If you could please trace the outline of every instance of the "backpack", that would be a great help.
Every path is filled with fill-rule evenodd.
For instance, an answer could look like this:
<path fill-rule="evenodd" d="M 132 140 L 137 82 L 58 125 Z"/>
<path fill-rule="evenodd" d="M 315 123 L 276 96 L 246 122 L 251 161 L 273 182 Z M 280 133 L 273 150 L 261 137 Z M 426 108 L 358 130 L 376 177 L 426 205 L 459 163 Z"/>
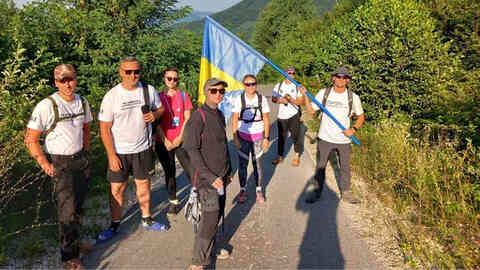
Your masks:
<path fill-rule="evenodd" d="M 55 100 L 52 96 L 48 96 L 47 99 L 52 103 L 54 114 L 54 121 L 50 127 L 45 131 L 45 137 L 56 128 L 57 123 L 66 120 L 70 120 L 80 116 L 84 116 L 86 113 L 86 101 L 84 97 L 80 96 L 82 104 L 82 110 L 84 110 L 80 113 L 63 117 L 60 117 L 59 108 L 58 110 L 58 105 Z"/>
<path fill-rule="evenodd" d="M 241 95 L 241 109 L 239 117 L 239 120 L 243 121 L 245 123 L 258 122 L 263 121 L 262 102 L 262 95 L 256 93 L 258 102 L 258 106 L 256 107 L 249 107 L 247 108 L 246 105 L 245 93 L 243 92 Z M 244 119 L 244 114 L 247 109 L 248 109 L 254 109 L 254 115 L 252 119 Z M 255 120 L 258 111 L 260 111 L 260 118 L 259 120 Z"/>
<path fill-rule="evenodd" d="M 348 116 L 351 117 L 352 108 L 353 104 L 353 92 L 347 88 L 348 104 L 349 111 L 348 112 Z M 328 97 L 331 92 L 332 88 L 330 87 L 331 88 L 326 88 L 323 97 L 322 102 L 322 104 L 325 108 Z M 320 122 L 322 121 L 323 115 L 323 110 L 318 117 Z"/>
<path fill-rule="evenodd" d="M 277 89 L 278 94 L 280 94 L 281 87 L 284 81 L 282 80 L 279 84 L 278 88 Z M 294 104 L 289 103 L 291 104 L 291 105 L 301 113 L 301 110 L 299 106 Z M 288 106 L 288 104 L 283 104 L 286 106 Z M 297 91 L 298 93 L 298 89 L 297 87 Z"/>

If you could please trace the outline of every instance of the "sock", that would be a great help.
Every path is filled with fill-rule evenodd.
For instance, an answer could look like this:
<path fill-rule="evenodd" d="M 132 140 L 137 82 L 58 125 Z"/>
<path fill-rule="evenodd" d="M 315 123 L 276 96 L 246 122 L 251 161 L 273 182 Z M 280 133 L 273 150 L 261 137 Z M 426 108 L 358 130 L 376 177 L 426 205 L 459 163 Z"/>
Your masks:
<path fill-rule="evenodd" d="M 119 221 L 121 220 L 114 220 L 116 221 L 111 221 L 110 228 L 112 231 L 117 232 L 121 222 Z"/>
<path fill-rule="evenodd" d="M 256 189 L 257 192 L 262 192 L 262 187 L 261 186 L 257 186 Z"/>
<path fill-rule="evenodd" d="M 176 205 L 180 204 L 179 203 L 178 199 L 173 199 L 175 200 L 169 200 L 169 203 Z"/>
<path fill-rule="evenodd" d="M 245 192 L 246 191 L 245 187 L 241 187 L 240 190 L 240 191 L 244 191 Z"/>

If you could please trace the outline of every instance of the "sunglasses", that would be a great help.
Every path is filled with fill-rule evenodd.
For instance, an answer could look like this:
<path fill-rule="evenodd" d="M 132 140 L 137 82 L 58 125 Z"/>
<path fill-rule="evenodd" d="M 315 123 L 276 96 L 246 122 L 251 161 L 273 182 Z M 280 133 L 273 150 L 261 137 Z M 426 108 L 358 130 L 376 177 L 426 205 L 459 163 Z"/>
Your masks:
<path fill-rule="evenodd" d="M 140 74 L 140 70 L 124 70 L 125 74 L 127 75 L 131 75 L 133 73 L 134 75 L 138 75 Z"/>
<path fill-rule="evenodd" d="M 66 77 L 64 78 L 63 78 L 59 80 L 56 80 L 59 82 L 63 84 L 66 83 L 70 82 L 75 80 L 75 78 L 71 77 Z"/>
<path fill-rule="evenodd" d="M 335 75 L 336 78 L 343 79 L 349 79 L 349 76 L 345 75 L 337 74 L 339 75 Z"/>
<path fill-rule="evenodd" d="M 250 83 L 244 83 L 245 86 L 249 87 L 257 85 L 257 82 L 254 82 Z"/>
<path fill-rule="evenodd" d="M 291 75 L 295 75 L 295 72 L 287 72 L 287 74 Z"/>
<path fill-rule="evenodd" d="M 179 80 L 179 78 L 177 77 L 166 77 L 166 78 L 169 82 L 173 80 L 174 82 L 178 82 Z"/>
<path fill-rule="evenodd" d="M 226 91 L 225 88 L 209 88 L 210 93 L 213 94 L 217 94 L 218 91 L 221 95 L 224 95 Z"/>

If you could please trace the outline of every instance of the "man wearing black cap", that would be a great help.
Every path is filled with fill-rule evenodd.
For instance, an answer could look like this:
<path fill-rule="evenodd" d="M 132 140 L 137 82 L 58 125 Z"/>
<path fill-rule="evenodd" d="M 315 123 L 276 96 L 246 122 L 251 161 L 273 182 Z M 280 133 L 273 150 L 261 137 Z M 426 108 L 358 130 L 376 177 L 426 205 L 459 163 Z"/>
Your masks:
<path fill-rule="evenodd" d="M 223 100 L 227 83 L 216 78 L 212 78 L 207 80 L 204 86 L 205 100 L 205 104 L 192 114 L 190 119 L 185 126 L 185 136 L 183 147 L 188 153 L 194 170 L 194 174 L 192 178 L 192 186 L 196 187 L 199 193 L 199 198 L 201 206 L 201 217 L 194 243 L 192 263 L 189 269 L 203 269 L 203 267 L 209 265 L 211 252 L 214 245 L 218 222 L 224 210 L 225 204 L 225 186 L 230 180 L 231 167 L 225 129 L 225 119 L 223 114 L 218 108 L 219 103 Z"/>
<path fill-rule="evenodd" d="M 302 136 L 301 129 L 301 110 L 300 106 L 303 105 L 304 101 L 302 94 L 298 90 L 295 84 L 288 79 L 284 79 L 283 81 L 275 85 L 272 94 L 272 102 L 279 104 L 277 119 L 278 135 L 278 156 L 272 163 L 276 165 L 282 162 L 283 158 L 286 139 L 289 131 L 290 132 L 294 145 L 295 156 L 292 160 L 292 166 L 299 166 L 300 162 L 300 156 L 303 151 L 303 139 L 299 136 Z M 285 71 L 291 78 L 295 77 L 295 67 L 288 67 Z"/>
<path fill-rule="evenodd" d="M 315 179 L 317 180 L 318 186 L 311 195 L 307 197 L 306 202 L 311 204 L 320 198 L 325 178 L 325 169 L 329 155 L 332 150 L 337 151 L 340 162 L 340 190 L 342 200 L 352 203 L 360 203 L 350 190 L 350 180 L 351 176 L 350 169 L 350 158 L 351 152 L 350 137 L 363 125 L 365 118 L 360 98 L 347 87 L 352 77 L 346 67 L 338 67 L 332 75 L 333 86 L 319 91 L 315 98 L 319 101 L 322 101 L 322 105 L 341 123 L 348 128 L 343 131 L 328 117 L 320 115 L 320 124 L 318 136 Z M 306 106 L 308 113 L 313 114 L 320 109 L 315 104 L 311 104 L 309 99 L 305 94 L 305 88 L 299 89 L 306 97 Z M 352 116 L 356 116 L 356 121 L 352 126 L 350 120 Z"/>

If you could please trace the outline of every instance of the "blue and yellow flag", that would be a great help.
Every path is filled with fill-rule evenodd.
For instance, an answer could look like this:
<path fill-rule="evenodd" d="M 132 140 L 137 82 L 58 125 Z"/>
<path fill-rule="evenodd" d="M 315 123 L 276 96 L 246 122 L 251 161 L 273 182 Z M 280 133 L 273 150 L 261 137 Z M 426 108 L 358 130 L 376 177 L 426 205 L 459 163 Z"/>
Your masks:
<path fill-rule="evenodd" d="M 239 91 L 237 90 L 243 90 L 242 80 L 244 75 L 248 74 L 252 74 L 256 75 L 262 68 L 265 63 L 264 58 L 260 57 L 258 53 L 252 49 L 244 42 L 211 18 L 207 16 L 205 19 L 202 54 L 200 68 L 199 88 L 198 99 L 199 103 L 203 103 L 205 99 L 203 88 L 206 81 L 210 78 L 215 77 L 228 83 L 227 93 L 220 107 L 225 114 L 226 118 L 229 119 L 232 99 Z"/>

